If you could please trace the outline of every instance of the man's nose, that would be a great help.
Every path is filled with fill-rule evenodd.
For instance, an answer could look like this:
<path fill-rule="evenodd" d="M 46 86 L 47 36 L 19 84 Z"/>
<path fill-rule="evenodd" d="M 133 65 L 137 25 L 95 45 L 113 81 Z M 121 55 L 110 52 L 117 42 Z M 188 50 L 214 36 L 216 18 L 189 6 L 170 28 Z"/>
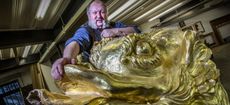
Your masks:
<path fill-rule="evenodd" d="M 99 18 L 103 17 L 102 16 L 100 12 L 97 12 L 96 16 Z"/>

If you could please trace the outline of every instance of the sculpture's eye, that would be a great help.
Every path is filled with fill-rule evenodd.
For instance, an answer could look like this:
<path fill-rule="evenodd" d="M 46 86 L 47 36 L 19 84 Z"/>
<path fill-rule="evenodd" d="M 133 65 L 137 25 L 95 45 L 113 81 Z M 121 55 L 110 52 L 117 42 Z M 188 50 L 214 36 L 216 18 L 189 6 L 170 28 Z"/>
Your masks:
<path fill-rule="evenodd" d="M 138 41 L 136 45 L 136 54 L 139 55 L 152 55 L 152 49 L 149 43 L 142 41 Z"/>

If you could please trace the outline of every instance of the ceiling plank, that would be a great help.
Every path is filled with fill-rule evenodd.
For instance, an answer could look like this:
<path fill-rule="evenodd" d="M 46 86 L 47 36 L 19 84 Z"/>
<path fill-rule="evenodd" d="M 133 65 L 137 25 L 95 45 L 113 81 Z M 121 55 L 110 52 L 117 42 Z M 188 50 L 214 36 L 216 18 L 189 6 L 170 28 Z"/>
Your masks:
<path fill-rule="evenodd" d="M 53 33 L 53 30 L 24 30 L 22 31 L 1 31 L 0 34 L 1 38 L 0 39 L 0 49 L 16 47 L 20 46 L 24 46 L 34 44 L 42 43 L 54 40 L 55 36 Z"/>
<path fill-rule="evenodd" d="M 14 58 L 10 58 L 12 59 L 2 60 L 0 62 L 0 72 L 3 70 L 11 68 L 16 67 L 18 64 L 17 60 Z"/>
<path fill-rule="evenodd" d="M 14 58 L 3 60 L 0 61 L 0 73 L 7 71 L 5 70 L 13 69 L 17 67 L 23 66 L 24 65 L 36 63 L 38 62 L 40 58 L 40 54 L 38 53 L 36 54 L 30 55 L 26 58 Z"/>

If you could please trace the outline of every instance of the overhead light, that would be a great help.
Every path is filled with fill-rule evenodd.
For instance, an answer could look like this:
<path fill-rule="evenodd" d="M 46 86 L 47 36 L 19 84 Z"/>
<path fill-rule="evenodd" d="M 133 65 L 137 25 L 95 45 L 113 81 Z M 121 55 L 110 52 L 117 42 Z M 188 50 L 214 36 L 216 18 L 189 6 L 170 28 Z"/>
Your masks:
<path fill-rule="evenodd" d="M 116 20 L 124 16 L 125 14 L 126 16 L 128 12 L 132 12 L 130 11 L 136 8 L 134 7 L 136 7 L 143 2 L 145 1 L 143 0 L 138 0 L 138 1 L 129 7 L 130 8 L 125 9 L 125 11 L 121 12 L 119 15 L 114 18 L 114 20 Z"/>
<path fill-rule="evenodd" d="M 34 53 L 38 53 L 42 47 L 43 44 L 36 44 L 38 45 L 33 45 L 31 49 L 31 53 L 34 54 Z"/>
<path fill-rule="evenodd" d="M 118 0 L 112 0 L 112 2 L 107 6 L 107 10 L 109 10 L 118 2 L 120 1 Z"/>
<path fill-rule="evenodd" d="M 119 8 L 108 17 L 108 20 L 110 20 L 117 16 L 119 14 L 130 6 L 132 5 L 137 1 L 139 0 L 130 0 L 128 1 Z"/>
<path fill-rule="evenodd" d="M 167 0 L 165 1 L 153 8 L 142 15 L 138 17 L 135 19 L 134 18 L 134 22 L 139 20 L 147 15 L 149 15 L 149 14 L 154 12 L 160 8 L 164 6 L 172 0 Z"/>
<path fill-rule="evenodd" d="M 2 52 L 0 49 L 0 60 L 2 60 L 3 59 Z"/>
<path fill-rule="evenodd" d="M 35 18 L 39 20 L 42 20 L 44 17 L 51 2 L 51 0 L 41 0 L 41 3 L 40 1 L 39 7 L 37 11 L 36 16 Z"/>
<path fill-rule="evenodd" d="M 33 45 L 31 49 L 31 53 L 33 54 L 36 50 L 38 46 L 38 44 L 34 45 Z"/>
<path fill-rule="evenodd" d="M 158 18 L 176 9 L 180 7 L 189 1 L 190 0 L 186 0 L 183 2 L 181 2 L 172 7 L 161 13 L 156 16 L 155 16 L 147 21 L 149 21 L 149 22 Z"/>
<path fill-rule="evenodd" d="M 14 54 L 13 48 L 10 48 L 10 56 L 11 58 L 15 57 L 15 52 Z"/>
<path fill-rule="evenodd" d="M 29 45 L 30 46 L 26 46 L 23 53 L 22 57 L 24 58 L 28 56 L 31 46 Z"/>

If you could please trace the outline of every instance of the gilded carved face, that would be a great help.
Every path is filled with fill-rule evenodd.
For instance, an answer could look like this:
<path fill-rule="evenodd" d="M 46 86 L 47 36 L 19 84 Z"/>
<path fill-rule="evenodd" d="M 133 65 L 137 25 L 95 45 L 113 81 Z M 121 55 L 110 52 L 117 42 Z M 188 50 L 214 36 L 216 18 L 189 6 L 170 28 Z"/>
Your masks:
<path fill-rule="evenodd" d="M 91 63 L 98 69 L 102 70 L 107 73 L 111 74 L 115 74 L 121 78 L 130 78 L 134 81 L 133 85 L 139 86 L 142 84 L 147 87 L 155 88 L 161 91 L 167 91 L 168 88 L 170 88 L 169 83 L 171 80 L 176 79 L 176 75 L 180 75 L 181 70 L 175 66 L 177 63 L 181 63 L 183 53 L 179 53 L 181 50 L 183 45 L 182 41 L 183 33 L 179 31 L 159 31 L 159 32 L 147 34 L 137 35 L 133 34 L 128 36 L 124 38 L 118 38 L 113 40 L 109 39 L 106 39 L 97 45 L 92 51 L 91 59 Z M 120 79 L 124 82 L 130 82 L 130 79 Z"/>
<path fill-rule="evenodd" d="M 69 65 L 65 66 L 65 78 L 59 82 L 59 86 L 66 94 L 61 96 L 54 94 L 50 94 L 49 92 L 39 91 L 49 99 L 40 98 L 48 102 L 55 103 L 61 102 L 61 104 L 76 104 L 76 101 L 83 104 L 88 103 L 94 105 L 110 103 L 120 104 L 116 102 L 121 100 L 121 104 L 131 103 L 140 104 L 163 105 L 163 104 L 172 105 L 204 105 L 208 104 L 223 105 L 229 105 L 228 98 L 226 93 L 219 81 L 219 72 L 214 63 L 210 60 L 211 52 L 203 43 L 196 39 L 195 33 L 191 31 L 183 32 L 176 30 L 161 30 L 146 34 L 133 34 L 121 38 L 111 39 L 105 39 L 98 43 L 92 50 L 90 59 L 90 63 L 80 63 L 77 65 Z"/>
<path fill-rule="evenodd" d="M 184 104 L 190 104 L 194 102 L 187 100 L 194 98 L 195 94 L 199 94 L 203 97 L 207 97 L 201 94 L 214 94 L 214 91 L 210 91 L 217 84 L 219 73 L 217 69 L 215 68 L 215 64 L 209 59 L 211 55 L 211 50 L 206 47 L 203 43 L 196 39 L 195 33 L 191 31 L 183 32 L 176 30 L 161 30 L 151 33 L 145 34 L 141 34 L 137 35 L 135 34 L 124 37 L 111 40 L 112 39 L 107 39 L 103 41 L 93 48 L 91 57 L 90 59 L 92 64 L 98 69 L 102 71 L 105 75 L 109 75 L 107 80 L 112 80 L 109 82 L 111 87 L 120 88 L 138 88 L 143 87 L 151 90 L 145 90 L 150 92 L 152 96 L 144 95 L 146 101 L 158 102 L 158 104 L 163 103 L 172 103 L 168 102 L 168 98 L 163 97 L 170 97 L 169 100 L 175 100 L 172 102 L 175 104 L 181 103 L 177 100 L 183 100 Z M 218 95 L 221 97 L 225 97 L 224 90 L 220 89 L 218 91 L 224 92 Z M 201 99 L 203 104 L 209 102 Z M 135 102 L 139 99 L 129 99 Z M 217 103 L 221 100 L 214 99 Z M 142 93 L 135 94 L 143 94 L 147 93 L 142 91 Z M 117 96 L 120 98 L 120 95 Z"/>

